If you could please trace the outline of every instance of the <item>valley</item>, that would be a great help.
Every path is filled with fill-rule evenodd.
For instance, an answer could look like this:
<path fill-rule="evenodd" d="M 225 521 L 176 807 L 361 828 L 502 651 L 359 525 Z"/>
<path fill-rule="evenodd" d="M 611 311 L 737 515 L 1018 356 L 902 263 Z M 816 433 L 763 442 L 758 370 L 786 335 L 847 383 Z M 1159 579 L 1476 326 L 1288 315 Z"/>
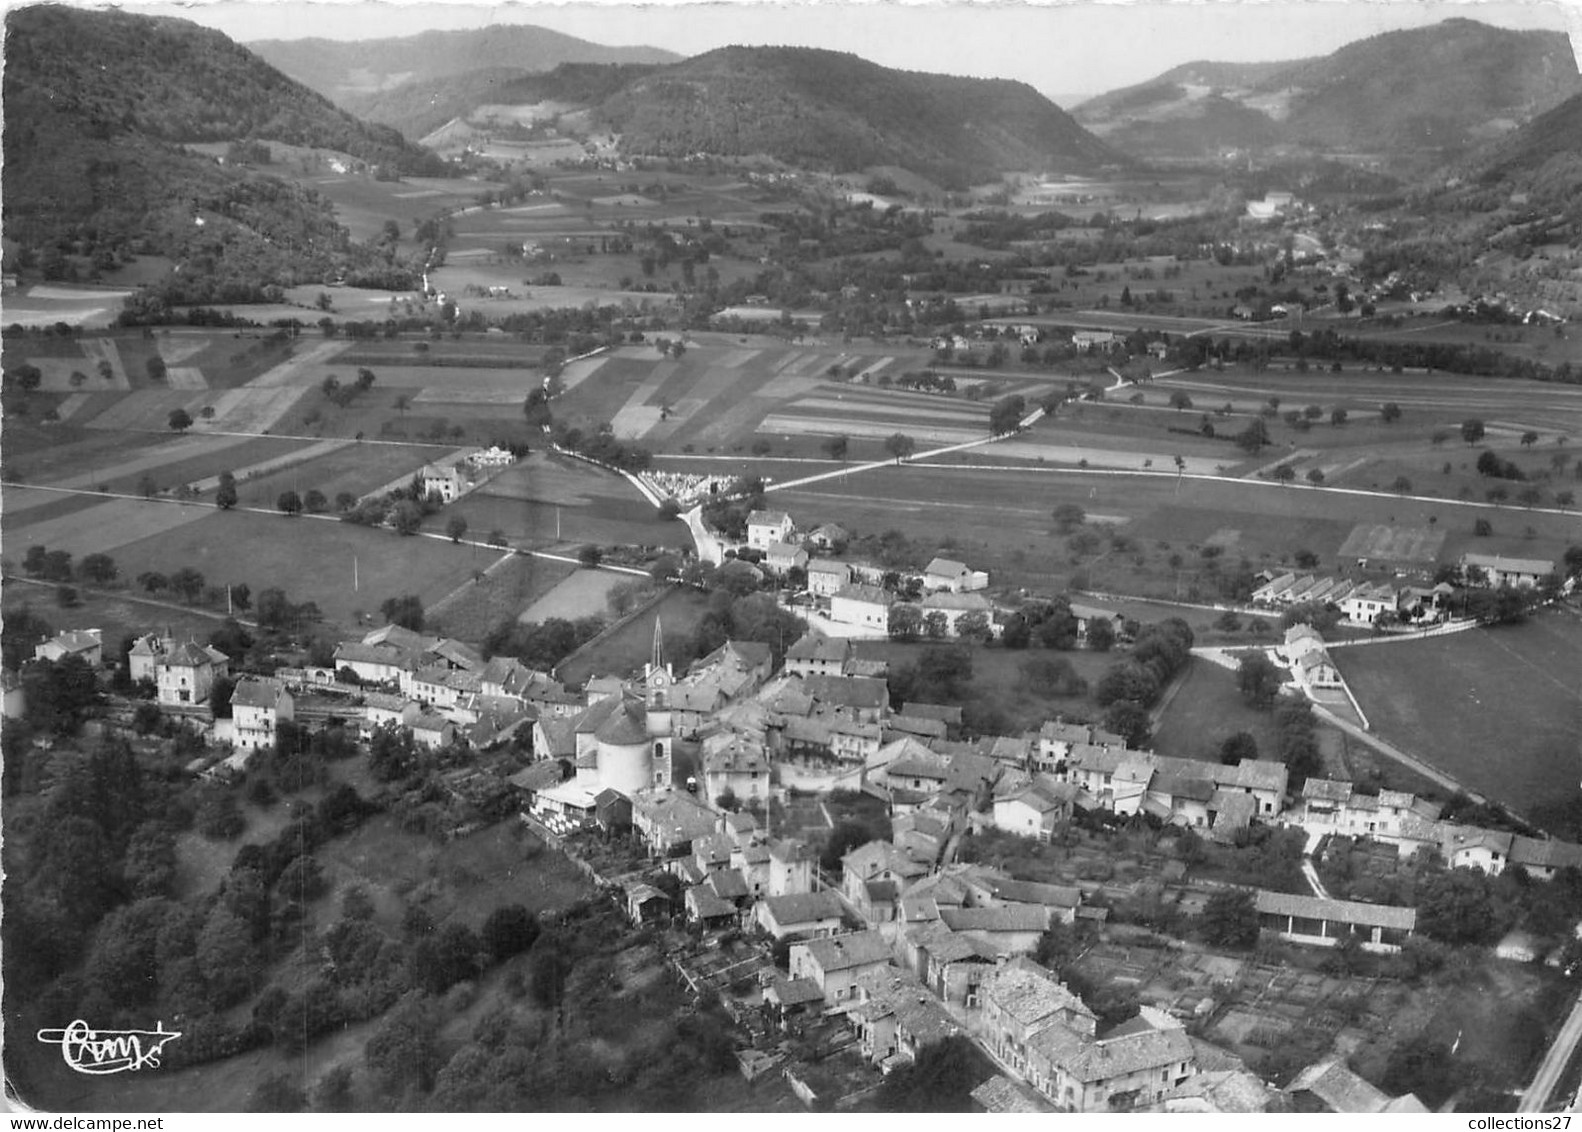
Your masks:
<path fill-rule="evenodd" d="M 847 49 L 694 41 L 618 47 L 531 25 L 245 42 L 192 20 L 43 4 L 8 11 L 0 359 L 7 1079 L 43 1110 L 346 1111 L 1562 1111 L 1582 1084 L 1562 1026 L 1582 965 L 1582 505 L 1582 88 L 1564 32 L 1454 17 L 1247 63 L 1167 56 L 1156 77 L 1063 108 L 1005 64 L 967 74 Z M 158 1016 L 182 1031 L 162 1072 L 82 1079 L 31 1034 L 74 1017 L 133 1029 Z M 1008 1003 L 1065 1002 L 1012 1035 Z M 1570 1071 L 1530 1086 L 1546 1049 Z"/>

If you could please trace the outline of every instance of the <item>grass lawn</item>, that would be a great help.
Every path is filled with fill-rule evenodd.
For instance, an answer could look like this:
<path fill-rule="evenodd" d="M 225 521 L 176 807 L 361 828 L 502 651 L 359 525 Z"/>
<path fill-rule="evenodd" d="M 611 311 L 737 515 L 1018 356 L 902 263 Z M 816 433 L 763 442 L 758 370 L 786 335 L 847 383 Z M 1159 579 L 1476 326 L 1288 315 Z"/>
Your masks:
<path fill-rule="evenodd" d="M 557 677 L 567 684 L 580 685 L 594 675 L 626 675 L 644 664 L 651 655 L 655 617 L 659 619 L 668 640 L 674 640 L 691 633 L 708 608 L 708 596 L 692 589 L 678 587 L 654 607 L 628 621 L 608 636 L 563 662 L 556 670 Z"/>
<path fill-rule="evenodd" d="M 327 621 L 348 628 L 358 625 L 357 614 L 374 612 L 386 598 L 415 593 L 426 605 L 433 605 L 489 563 L 483 551 L 429 538 L 403 538 L 387 530 L 378 530 L 335 521 L 237 512 L 213 513 L 179 530 L 126 545 L 112 552 L 124 577 L 135 577 L 146 569 L 168 573 L 189 565 L 215 584 L 246 582 L 255 594 L 271 585 L 284 589 L 291 601 L 316 601 Z M 354 589 L 354 558 L 359 587 Z"/>
<path fill-rule="evenodd" d="M 1160 717 L 1154 732 L 1153 747 L 1161 755 L 1217 761 L 1219 748 L 1224 739 L 1240 731 L 1250 732 L 1257 741 L 1260 757 L 1273 758 L 1277 751 L 1277 735 L 1272 711 L 1259 711 L 1247 705 L 1238 690 L 1234 672 L 1195 657 L 1189 664 L 1181 685 Z"/>
<path fill-rule="evenodd" d="M 244 506 L 273 507 L 279 495 L 286 490 L 294 490 L 303 495 L 314 489 L 321 491 L 332 505 L 338 493 L 349 492 L 358 496 L 374 491 L 399 478 L 417 472 L 423 465 L 453 449 L 439 450 L 428 446 L 367 444 L 347 446 L 329 454 L 240 481 L 238 485 L 239 503 Z"/>
<path fill-rule="evenodd" d="M 1425 640 L 1334 651 L 1333 657 L 1376 732 L 1394 744 L 1457 777 L 1471 788 L 1525 812 L 1538 803 L 1576 796 L 1582 771 L 1582 618 L 1573 608 L 1541 611 L 1519 625 L 1481 629 Z"/>

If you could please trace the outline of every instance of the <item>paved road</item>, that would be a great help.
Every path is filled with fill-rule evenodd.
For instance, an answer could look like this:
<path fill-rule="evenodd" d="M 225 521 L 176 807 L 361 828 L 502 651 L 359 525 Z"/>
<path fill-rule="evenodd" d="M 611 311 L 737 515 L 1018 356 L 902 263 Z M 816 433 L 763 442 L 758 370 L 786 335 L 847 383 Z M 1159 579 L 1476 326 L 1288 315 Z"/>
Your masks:
<path fill-rule="evenodd" d="M 1536 1113 L 1546 1111 L 1547 1103 L 1578 1044 L 1582 1039 L 1582 995 L 1578 1000 L 1543 1060 L 1532 1083 L 1524 1093 L 1518 1108 L 1518 1113 Z"/>

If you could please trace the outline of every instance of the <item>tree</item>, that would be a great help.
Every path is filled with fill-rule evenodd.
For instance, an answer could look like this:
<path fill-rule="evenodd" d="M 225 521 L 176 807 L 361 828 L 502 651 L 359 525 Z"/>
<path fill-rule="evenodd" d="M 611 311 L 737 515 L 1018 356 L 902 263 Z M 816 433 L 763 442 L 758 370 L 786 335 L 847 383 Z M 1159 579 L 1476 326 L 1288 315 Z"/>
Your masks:
<path fill-rule="evenodd" d="M 419 595 L 408 594 L 397 597 L 388 598 L 380 605 L 380 612 L 385 617 L 387 624 L 397 625 L 415 632 L 422 632 L 425 620 L 425 610 Z"/>
<path fill-rule="evenodd" d="M 1013 394 L 999 399 L 991 410 L 989 424 L 991 435 L 1001 435 L 1015 431 L 1026 411 L 1025 399 L 1020 395 Z"/>
<path fill-rule="evenodd" d="M 1294 467 L 1288 463 L 1282 463 L 1273 469 L 1272 474 L 1276 481 L 1282 484 L 1287 484 L 1293 481 L 1296 477 L 1296 472 Z"/>
<path fill-rule="evenodd" d="M 466 518 L 459 514 L 454 514 L 447 520 L 446 533 L 453 543 L 458 543 L 467 532 L 468 526 Z"/>
<path fill-rule="evenodd" d="M 1346 424 L 1349 416 L 1348 411 L 1343 408 L 1337 407 L 1331 411 L 1330 417 L 1332 426 L 1338 427 Z"/>
<path fill-rule="evenodd" d="M 234 508 L 238 501 L 238 493 L 234 475 L 229 471 L 220 473 L 215 500 L 216 506 L 222 510 L 228 510 Z"/>
<path fill-rule="evenodd" d="M 184 408 L 177 408 L 170 413 L 168 417 L 169 428 L 174 431 L 183 432 L 193 424 L 192 418 Z"/>
<path fill-rule="evenodd" d="M 392 405 L 404 419 L 405 412 L 411 407 L 411 399 L 409 395 L 401 394 L 396 397 Z"/>
<path fill-rule="evenodd" d="M 1213 946 L 1249 949 L 1256 944 L 1259 936 L 1259 920 L 1253 892 L 1243 889 L 1228 889 L 1215 892 L 1206 902 L 1202 916 L 1202 928 L 1205 939 Z"/>
<path fill-rule="evenodd" d="M 891 639 L 898 641 L 916 641 L 924 627 L 924 619 L 922 611 L 919 606 L 909 603 L 900 603 L 891 607 L 890 611 L 888 631 Z"/>
<path fill-rule="evenodd" d="M 1413 488 L 1412 481 L 1404 475 L 1400 475 L 1394 480 L 1391 485 L 1392 490 L 1401 494 L 1406 494 L 1411 492 Z"/>
<path fill-rule="evenodd" d="M 1250 454 L 1255 454 L 1270 442 L 1267 429 L 1261 417 L 1254 417 L 1242 431 L 1234 438 L 1237 445 Z"/>
<path fill-rule="evenodd" d="M 287 515 L 294 516 L 300 513 L 304 507 L 303 501 L 296 491 L 288 490 L 281 493 L 277 499 L 277 509 Z"/>
<path fill-rule="evenodd" d="M 845 461 L 849 448 L 849 438 L 844 435 L 833 436 L 826 441 L 824 447 L 831 459 L 838 461 Z"/>
<path fill-rule="evenodd" d="M 1315 467 L 1306 472 L 1306 478 L 1308 482 L 1316 486 L 1321 485 L 1325 479 L 1325 474 L 1321 468 Z"/>
<path fill-rule="evenodd" d="M 161 382 L 165 380 L 167 373 L 167 366 L 163 358 L 156 353 L 152 355 L 146 360 L 145 367 L 149 380 L 155 382 Z"/>
<path fill-rule="evenodd" d="M 914 1061 L 895 1070 L 881 1084 L 875 1102 L 880 1111 L 894 1113 L 970 1112 L 977 1110 L 970 1093 L 992 1075 L 993 1070 L 970 1039 L 958 1034 L 922 1048 Z"/>
<path fill-rule="evenodd" d="M 1089 648 L 1095 651 L 1106 652 L 1112 648 L 1116 639 L 1114 624 L 1108 617 L 1094 617 L 1089 622 L 1087 632 L 1087 643 Z"/>
<path fill-rule="evenodd" d="M 306 1096 L 296 1076 L 287 1072 L 280 1072 L 271 1075 L 260 1082 L 248 1097 L 245 1111 L 252 1113 L 278 1113 L 303 1111 L 306 1105 Z"/>
<path fill-rule="evenodd" d="M 1139 702 L 1128 700 L 1114 701 L 1107 709 L 1103 719 L 1103 728 L 1123 737 L 1128 747 L 1139 749 L 1147 747 L 1151 736 L 1151 722 L 1147 709 Z"/>
<path fill-rule="evenodd" d="M 256 984 L 260 969 L 259 957 L 253 946 L 249 924 L 222 902 L 214 906 L 198 938 L 196 956 L 198 967 L 206 982 L 214 1005 L 222 1008 L 238 1002 L 250 992 Z"/>
<path fill-rule="evenodd" d="M 84 557 L 78 565 L 77 571 L 82 580 L 97 585 L 107 585 L 115 581 L 118 575 L 118 568 L 114 560 L 108 554 L 94 553 Z"/>
<path fill-rule="evenodd" d="M 1169 406 L 1179 411 L 1193 408 L 1193 402 L 1189 394 L 1183 390 L 1177 390 L 1171 393 L 1169 400 Z"/>
<path fill-rule="evenodd" d="M 169 588 L 169 580 L 165 574 L 158 572 L 148 571 L 140 574 L 136 580 L 138 585 L 147 593 L 157 593 Z"/>
<path fill-rule="evenodd" d="M 521 903 L 499 906 L 485 919 L 481 932 L 483 945 L 494 960 L 498 962 L 530 949 L 539 934 L 539 926 L 536 918 Z"/>
<path fill-rule="evenodd" d="M 365 1053 L 368 1064 L 379 1074 L 387 1089 L 397 1096 L 411 1084 L 425 1095 L 433 1086 L 435 1076 L 442 1064 L 438 1039 L 439 1013 L 434 1002 L 419 991 L 409 991 L 386 1016 L 379 1029 L 367 1043 Z"/>
<path fill-rule="evenodd" d="M 603 551 L 599 546 L 592 544 L 585 544 L 578 549 L 577 556 L 579 564 L 585 568 L 596 568 L 603 559 Z"/>
<path fill-rule="evenodd" d="M 1067 502 L 1057 505 L 1052 512 L 1052 516 L 1060 533 L 1066 534 L 1084 523 L 1086 517 L 1084 509 L 1076 503 Z"/>
<path fill-rule="evenodd" d="M 1263 709 L 1272 705 L 1282 684 L 1280 671 L 1262 649 L 1244 654 L 1239 663 L 1237 673 L 1237 684 L 1245 700 L 1253 707 Z"/>
<path fill-rule="evenodd" d="M 1242 760 L 1255 761 L 1259 755 L 1256 739 L 1250 732 L 1240 731 L 1226 737 L 1221 744 L 1219 751 L 1219 759 L 1222 764 L 1233 765 Z"/>
<path fill-rule="evenodd" d="M 1460 427 L 1460 433 L 1464 442 L 1470 446 L 1479 442 L 1485 435 L 1485 426 L 1482 420 L 1475 418 L 1470 418 L 1463 421 Z"/>
<path fill-rule="evenodd" d="M 913 438 L 905 434 L 897 432 L 893 434 L 884 441 L 885 450 L 900 464 L 916 451 L 916 443 Z"/>
<path fill-rule="evenodd" d="M 1532 430 L 1527 430 L 1521 435 L 1520 442 L 1523 447 L 1530 448 L 1539 440 L 1539 432 Z"/>
<path fill-rule="evenodd" d="M 190 567 L 184 567 L 170 576 L 169 583 L 171 590 L 179 594 L 190 604 L 194 603 L 203 592 L 205 585 L 205 579 L 201 573 Z"/>
<path fill-rule="evenodd" d="M 973 610 L 961 614 L 956 618 L 955 627 L 957 636 L 964 640 L 980 644 L 989 640 L 992 635 L 992 630 L 987 613 L 981 610 Z"/>
<path fill-rule="evenodd" d="M 1401 419 L 1402 415 L 1402 411 L 1399 405 L 1394 401 L 1384 403 L 1381 407 L 1380 412 L 1382 421 L 1387 424 L 1392 424 Z"/>

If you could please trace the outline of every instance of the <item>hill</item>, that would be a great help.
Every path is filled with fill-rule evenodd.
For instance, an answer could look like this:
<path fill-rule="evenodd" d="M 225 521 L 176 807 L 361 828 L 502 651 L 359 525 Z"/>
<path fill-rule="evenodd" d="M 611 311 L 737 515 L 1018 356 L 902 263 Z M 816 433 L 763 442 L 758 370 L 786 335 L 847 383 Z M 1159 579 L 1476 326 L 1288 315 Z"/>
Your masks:
<path fill-rule="evenodd" d="M 518 75 L 550 71 L 565 63 L 608 64 L 658 64 L 675 62 L 682 57 L 671 52 L 649 47 L 607 47 L 543 28 L 526 25 L 500 25 L 479 29 L 425 32 L 415 36 L 346 42 L 321 39 L 255 41 L 247 46 L 277 69 L 360 116 L 396 125 L 403 125 L 376 111 L 382 96 L 406 84 L 428 84 L 436 80 L 465 79 L 479 72 L 513 72 Z"/>
<path fill-rule="evenodd" d="M 844 171 L 885 164 L 905 167 L 953 188 L 983 180 L 985 172 L 1017 169 L 1082 173 L 1132 163 L 1082 128 L 1068 114 L 1026 84 L 891 70 L 849 54 L 817 49 L 727 47 L 654 71 L 629 83 L 598 107 L 597 117 L 620 135 L 625 153 L 677 157 L 701 152 L 724 155 L 764 154 L 792 164 Z"/>
<path fill-rule="evenodd" d="M 1239 64 L 1200 62 L 1183 65 L 1147 83 L 1102 95 L 1076 108 L 1076 119 L 1112 144 L 1133 154 L 1163 153 L 1179 157 L 1211 157 L 1226 150 L 1284 148 L 1323 152 L 1361 152 L 1442 159 L 1496 137 L 1582 89 L 1570 43 L 1562 32 L 1510 31 L 1459 17 L 1429 27 L 1384 33 L 1346 46 L 1326 56 L 1285 63 Z"/>
<path fill-rule="evenodd" d="M 389 128 L 368 126 L 278 72 L 220 33 L 179 19 L 137 16 L 115 11 L 41 6 L 13 10 L 6 18 L 4 220 L 7 237 L 33 249 L 66 245 L 91 259 L 137 251 L 164 254 L 190 265 L 189 287 L 204 279 L 252 289 L 267 281 L 292 282 L 348 264 L 347 240 L 327 203 L 308 191 L 183 149 L 184 144 L 262 139 L 337 151 L 390 175 L 442 172 L 442 163 Z"/>
<path fill-rule="evenodd" d="M 460 74 L 410 80 L 388 89 L 347 98 L 366 119 L 396 128 L 405 136 L 420 141 L 454 119 L 465 118 L 482 105 L 523 105 L 551 102 L 584 105 L 599 103 L 633 79 L 653 72 L 657 68 L 647 64 L 565 63 L 549 72 L 530 74 L 508 67 L 497 67 Z"/>

